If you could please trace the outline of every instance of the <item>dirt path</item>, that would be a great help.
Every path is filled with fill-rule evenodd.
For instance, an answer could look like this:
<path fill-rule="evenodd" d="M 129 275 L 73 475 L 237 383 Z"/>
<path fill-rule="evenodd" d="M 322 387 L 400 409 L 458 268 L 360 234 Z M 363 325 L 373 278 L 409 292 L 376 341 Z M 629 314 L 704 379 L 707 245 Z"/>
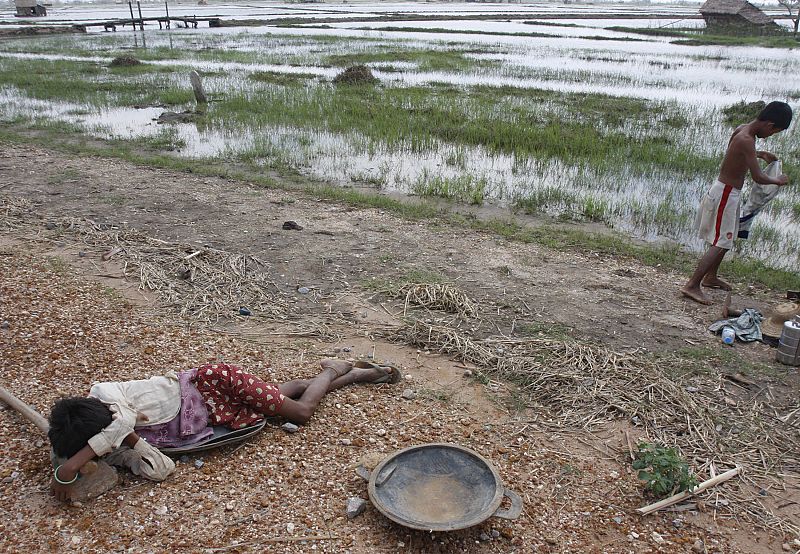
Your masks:
<path fill-rule="evenodd" d="M 338 392 L 327 400 L 313 423 L 294 436 L 272 429 L 237 452 L 230 449 L 208 455 L 199 470 L 192 460 L 179 464 L 178 477 L 158 486 L 129 477 L 119 490 L 83 507 L 61 507 L 46 495 L 48 461 L 37 436 L 1 411 L 0 469 L 3 518 L 0 550 L 36 552 L 48 535 L 51 549 L 102 552 L 121 544 L 135 551 L 185 549 L 193 551 L 278 537 L 329 535 L 326 539 L 304 543 L 280 542 L 252 548 L 274 551 L 377 552 L 656 552 L 689 552 L 699 540 L 709 552 L 779 551 L 782 538 L 768 535 L 701 512 L 659 515 L 642 520 L 632 511 L 643 503 L 638 481 L 627 463 L 623 435 L 616 427 L 597 437 L 566 429 L 557 432 L 527 423 L 529 416 L 509 409 L 508 385 L 491 382 L 488 388 L 463 377 L 464 367 L 450 359 L 377 339 L 375 332 L 398 324 L 402 305 L 375 294 L 368 285 L 414 270 L 437 273 L 453 282 L 495 317 L 476 321 L 473 333 L 485 336 L 558 328 L 581 340 L 599 342 L 619 351 L 642 348 L 662 355 L 678 348 L 719 344 L 705 329 L 720 308 L 686 304 L 676 293 L 683 276 L 615 258 L 517 244 L 431 222 L 408 222 L 374 209 L 358 210 L 285 191 L 268 190 L 230 181 L 142 168 L 114 160 L 72 157 L 40 149 L 6 146 L 0 161 L 0 197 L 27 199 L 34 206 L 23 223 L 0 238 L 0 310 L 3 383 L 44 413 L 59 394 L 83 394 L 92 380 L 142 378 L 161 368 L 174 368 L 225 358 L 278 381 L 313 373 L 317 359 L 329 355 L 356 357 L 369 355 L 398 362 L 409 376 L 400 387 L 360 387 Z M 135 227 L 157 239 L 253 255 L 264 261 L 270 278 L 291 309 L 285 321 L 255 324 L 242 317 L 225 331 L 190 330 L 135 283 L 124 280 L 119 259 L 102 260 L 106 248 L 88 247 L 60 234 L 51 222 L 61 217 L 89 218 L 98 224 Z M 342 517 L 347 496 L 365 495 L 364 486 L 349 469 L 367 452 L 385 452 L 431 440 L 453 442 L 476 449 L 496 464 L 507 485 L 521 494 L 527 507 L 522 518 L 513 522 L 492 519 L 477 527 L 451 534 L 414 533 L 388 522 L 373 509 L 351 522 Z M 768 359 L 767 347 L 738 348 L 748 360 Z M 733 303 L 763 308 L 762 301 L 735 295 Z M 282 223 L 295 220 L 303 230 L 282 230 Z M 405 387 L 415 391 L 414 401 L 400 398 Z"/>

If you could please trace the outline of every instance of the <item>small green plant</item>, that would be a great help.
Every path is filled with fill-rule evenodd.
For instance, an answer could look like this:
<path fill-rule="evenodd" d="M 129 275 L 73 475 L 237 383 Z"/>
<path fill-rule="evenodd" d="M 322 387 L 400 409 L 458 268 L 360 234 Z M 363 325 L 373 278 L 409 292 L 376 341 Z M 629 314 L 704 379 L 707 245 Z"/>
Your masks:
<path fill-rule="evenodd" d="M 665 497 L 681 491 L 689 490 L 697 485 L 697 479 L 690 471 L 687 463 L 674 449 L 651 443 L 643 442 L 638 444 L 638 449 L 632 468 L 639 470 L 638 477 L 646 482 L 645 488 L 658 498 Z"/>

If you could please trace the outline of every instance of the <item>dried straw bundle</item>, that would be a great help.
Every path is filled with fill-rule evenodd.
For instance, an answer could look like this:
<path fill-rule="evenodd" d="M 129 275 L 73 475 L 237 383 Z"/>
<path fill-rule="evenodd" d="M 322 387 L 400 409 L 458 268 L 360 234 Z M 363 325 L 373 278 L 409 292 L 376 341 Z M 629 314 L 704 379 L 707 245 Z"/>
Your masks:
<path fill-rule="evenodd" d="M 390 293 L 395 298 L 404 297 L 404 308 L 403 315 L 406 315 L 409 305 L 413 305 L 435 310 L 440 310 L 450 313 L 458 314 L 463 317 L 477 317 L 477 310 L 475 304 L 468 295 L 453 285 L 437 283 L 407 283 Z"/>

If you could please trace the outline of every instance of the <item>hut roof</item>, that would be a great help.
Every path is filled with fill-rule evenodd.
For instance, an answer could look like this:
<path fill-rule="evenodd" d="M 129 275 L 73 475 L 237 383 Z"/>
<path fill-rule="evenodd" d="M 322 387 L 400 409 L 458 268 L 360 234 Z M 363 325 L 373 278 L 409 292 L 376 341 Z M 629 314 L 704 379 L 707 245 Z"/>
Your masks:
<path fill-rule="evenodd" d="M 773 19 L 751 3 L 745 0 L 708 0 L 700 7 L 700 13 L 704 15 L 737 15 L 752 23 L 761 25 L 765 24 L 774 23 Z"/>

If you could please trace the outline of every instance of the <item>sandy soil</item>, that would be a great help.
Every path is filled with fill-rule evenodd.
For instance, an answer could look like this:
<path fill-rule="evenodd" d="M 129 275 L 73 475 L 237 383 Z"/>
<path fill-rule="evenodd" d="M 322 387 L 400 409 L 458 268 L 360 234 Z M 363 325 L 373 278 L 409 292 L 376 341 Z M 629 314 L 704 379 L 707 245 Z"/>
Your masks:
<path fill-rule="evenodd" d="M 680 348 L 720 344 L 704 329 L 719 316 L 720 293 L 713 293 L 717 304 L 708 308 L 683 301 L 676 292 L 686 277 L 625 259 L 518 244 L 432 222 L 409 222 L 380 211 L 325 203 L 294 192 L 268 190 L 241 183 L 138 167 L 113 160 L 69 156 L 45 150 L 4 145 L 0 166 L 0 198 L 27 199 L 33 207 L 23 220 L 7 224 L 0 242 L 0 383 L 45 414 L 57 396 L 85 394 L 91 381 L 132 379 L 224 358 L 276 382 L 313 374 L 322 357 L 374 357 L 399 363 L 407 377 L 400 385 L 363 385 L 332 393 L 310 424 L 294 435 L 273 427 L 238 449 L 228 447 L 179 463 L 176 475 L 163 484 L 153 484 L 123 473 L 123 483 L 95 501 L 75 506 L 61 506 L 47 494 L 49 465 L 44 438 L 10 411 L 0 411 L 1 551 L 163 552 L 232 547 L 225 551 L 430 552 L 690 552 L 777 552 L 793 538 L 771 535 L 701 505 L 698 510 L 638 517 L 633 510 L 647 502 L 630 466 L 621 423 L 596 436 L 575 429 L 547 430 L 526 424 L 531 415 L 513 410 L 507 383 L 483 385 L 464 377 L 465 367 L 456 361 L 381 339 L 379 332 L 396 325 L 403 306 L 367 289 L 368 281 L 389 279 L 412 269 L 438 272 L 497 315 L 474 324 L 475 335 L 511 334 L 522 325 L 564 326 L 570 336 L 623 351 L 638 349 L 664 354 Z M 291 308 L 286 318 L 269 322 L 239 317 L 210 329 L 189 325 L 123 273 L 120 257 L 103 260 L 107 247 L 87 246 L 51 223 L 62 217 L 88 218 L 101 225 L 130 226 L 158 239 L 254 255 L 263 260 L 278 292 Z M 399 448 L 432 441 L 454 442 L 478 451 L 495 465 L 506 486 L 521 495 L 526 509 L 517 521 L 492 518 L 468 530 L 446 533 L 415 532 L 388 521 L 372 507 L 352 521 L 343 516 L 348 496 L 366 497 L 366 486 L 351 469 L 367 454 L 383 456 Z M 734 304 L 761 308 L 781 298 L 778 292 L 746 290 L 734 296 Z M 743 360 L 770 361 L 773 355 L 763 344 L 736 348 Z M 301 224 L 302 230 L 282 230 L 288 219 Z M 406 388 L 415 392 L 413 401 L 400 397 Z"/>

